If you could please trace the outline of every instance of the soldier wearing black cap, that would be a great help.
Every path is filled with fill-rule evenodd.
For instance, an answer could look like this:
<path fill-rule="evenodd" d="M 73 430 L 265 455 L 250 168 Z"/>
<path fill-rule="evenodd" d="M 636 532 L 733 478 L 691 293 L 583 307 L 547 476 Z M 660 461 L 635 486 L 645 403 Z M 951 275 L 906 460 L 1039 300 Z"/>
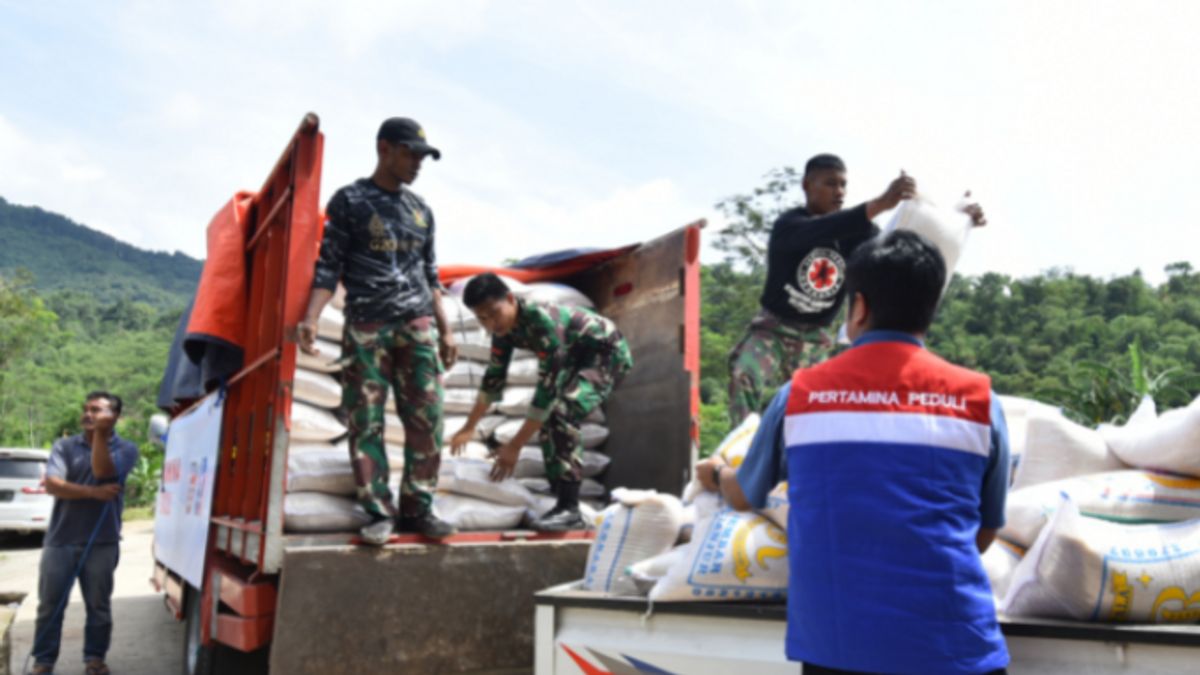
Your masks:
<path fill-rule="evenodd" d="M 438 374 L 456 358 L 456 348 L 443 311 L 434 247 L 435 229 L 432 211 L 424 201 L 407 187 L 417 178 L 425 156 L 440 160 L 441 152 L 429 144 L 419 123 L 407 118 L 389 118 L 379 128 L 376 145 L 378 161 L 374 173 L 336 191 L 327 207 L 325 228 L 306 317 L 300 326 L 300 345 L 306 351 L 313 354 L 318 318 L 340 281 L 346 288 L 345 325 L 343 340 L 343 406 L 349 418 L 350 452 L 361 505 L 375 520 L 361 530 L 365 542 L 385 544 L 398 521 L 399 529 L 438 538 L 452 534 L 454 529 L 433 515 L 431 507 L 437 478 L 442 440 L 442 389 Z M 383 435 L 385 406 L 390 388 L 394 390 L 398 412 L 405 430 L 405 464 L 398 509 L 389 486 L 389 470 Z"/>

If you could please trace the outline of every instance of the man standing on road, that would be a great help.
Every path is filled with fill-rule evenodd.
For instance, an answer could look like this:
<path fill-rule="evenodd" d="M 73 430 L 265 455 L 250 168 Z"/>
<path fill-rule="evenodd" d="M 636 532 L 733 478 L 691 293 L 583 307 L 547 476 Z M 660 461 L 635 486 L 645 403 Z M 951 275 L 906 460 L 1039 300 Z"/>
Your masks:
<path fill-rule="evenodd" d="M 442 437 L 442 388 L 439 376 L 444 366 L 453 363 L 457 351 L 443 311 L 434 249 L 435 229 L 432 211 L 421 198 L 406 187 L 415 181 L 425 156 L 440 159 L 440 151 L 427 143 L 424 130 L 410 118 L 390 118 L 382 124 L 376 137 L 377 163 L 374 173 L 340 189 L 332 197 L 326 209 L 327 220 L 306 317 L 300 326 L 300 348 L 313 354 L 319 315 L 341 280 L 346 289 L 346 318 L 343 342 L 343 406 L 349 418 L 349 446 L 360 502 L 374 520 L 361 530 L 364 541 L 380 546 L 388 541 L 398 523 L 400 530 L 441 539 L 455 530 L 432 514 L 432 500 L 437 478 Z M 405 430 L 405 463 L 398 511 L 389 487 L 389 473 L 384 441 L 384 412 L 390 386 L 394 390 L 399 415 Z"/>
<path fill-rule="evenodd" d="M 719 490 L 734 509 L 764 508 L 770 491 L 786 478 L 790 505 L 788 525 L 790 576 L 786 649 L 788 659 L 804 662 L 804 673 L 870 673 L 975 674 L 1003 672 L 1009 658 L 997 622 L 993 596 L 980 557 L 1003 525 L 1009 460 L 1006 424 L 987 376 L 948 363 L 924 349 L 922 340 L 934 316 L 947 275 L 943 258 L 933 245 L 915 232 L 895 231 L 859 246 L 847 265 L 848 331 L 854 347 L 819 365 L 798 370 L 771 402 L 740 469 L 732 471 L 717 457 L 696 466 L 697 478 L 710 490 Z"/>
<path fill-rule="evenodd" d="M 839 312 L 844 296 L 845 261 L 858 245 L 879 233 L 872 219 L 916 194 L 916 181 L 902 173 L 880 196 L 843 212 L 847 183 L 846 166 L 838 156 L 820 153 L 807 161 L 802 184 L 807 204 L 785 212 L 774 222 L 768 242 L 766 283 L 760 300 L 761 309 L 729 357 L 728 414 L 735 426 L 752 412 L 760 412 L 770 390 L 787 379 L 795 368 L 823 361 L 834 341 L 827 330 Z M 976 205 L 967 208 L 978 226 L 986 223 Z"/>
<path fill-rule="evenodd" d="M 554 305 L 544 305 L 516 299 L 502 280 L 493 273 L 484 273 L 472 279 L 464 290 L 463 302 L 473 311 L 481 324 L 492 336 L 491 359 L 484 375 L 478 399 L 462 428 L 452 437 L 452 450 L 456 455 L 474 437 L 475 426 L 491 405 L 502 397 L 514 349 L 528 349 L 538 357 L 538 382 L 528 417 L 513 439 L 498 450 L 491 479 L 503 480 L 513 473 L 521 448 L 540 431 L 546 472 L 557 497 L 557 505 L 531 525 L 538 531 L 562 531 L 588 528 L 579 508 L 583 448 L 580 423 L 602 404 L 633 364 L 628 344 L 612 321 L 587 309 Z"/>
<path fill-rule="evenodd" d="M 110 645 L 113 622 L 111 608 L 115 569 L 118 565 L 124 480 L 138 459 L 137 446 L 114 433 L 114 426 L 121 413 L 122 400 L 117 396 L 101 390 L 86 395 L 81 418 L 83 433 L 58 440 L 52 448 L 46 471 L 45 488 L 55 499 L 49 527 L 45 536 L 39 572 L 39 599 L 33 647 L 34 668 L 31 672 L 37 674 L 51 673 L 58 656 L 66 602 L 77 575 L 86 609 L 83 655 L 86 675 L 106 675 L 109 671 L 104 661 Z"/>

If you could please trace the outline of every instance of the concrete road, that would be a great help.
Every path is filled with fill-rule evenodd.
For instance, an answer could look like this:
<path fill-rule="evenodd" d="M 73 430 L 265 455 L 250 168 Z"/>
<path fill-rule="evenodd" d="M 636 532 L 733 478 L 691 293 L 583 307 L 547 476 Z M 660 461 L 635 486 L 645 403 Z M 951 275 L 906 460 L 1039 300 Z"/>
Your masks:
<path fill-rule="evenodd" d="M 115 675 L 172 675 L 179 672 L 183 637 L 183 625 L 174 621 L 163 605 L 162 596 L 156 595 L 150 582 L 154 565 L 151 547 L 153 521 L 125 523 L 120 562 L 117 568 L 113 601 L 114 631 L 108 662 Z M 37 582 L 40 553 L 40 537 L 6 537 L 0 540 L 0 591 L 24 592 L 28 594 L 20 608 L 12 632 L 12 674 L 21 673 L 32 644 L 37 605 Z M 77 585 L 66 612 L 61 650 L 56 672 L 66 675 L 82 673 L 82 645 L 85 611 Z"/>

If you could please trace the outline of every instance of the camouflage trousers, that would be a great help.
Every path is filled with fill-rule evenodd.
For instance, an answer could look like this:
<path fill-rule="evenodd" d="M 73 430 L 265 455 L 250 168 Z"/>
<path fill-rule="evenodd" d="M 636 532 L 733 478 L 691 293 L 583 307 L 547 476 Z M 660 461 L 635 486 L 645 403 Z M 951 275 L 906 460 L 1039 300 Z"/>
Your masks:
<path fill-rule="evenodd" d="M 833 341 L 827 329 L 819 326 L 799 326 L 787 324 L 773 314 L 763 309 L 751 322 L 746 333 L 729 355 L 728 413 L 731 421 L 735 426 L 751 413 L 761 412 L 773 394 L 774 389 L 789 381 L 796 369 L 813 365 L 827 358 L 833 345 Z"/>
<path fill-rule="evenodd" d="M 346 326 L 343 341 L 343 407 L 348 417 L 350 455 L 360 503 L 375 518 L 396 517 L 397 511 L 389 485 L 390 475 L 384 436 L 386 404 L 390 387 L 394 390 L 398 414 L 404 428 L 404 466 L 400 492 L 400 515 L 418 515 L 430 510 L 437 479 L 443 430 L 441 364 L 438 352 L 438 333 L 433 317 L 424 317 L 405 323 L 383 324 L 350 324 Z"/>
<path fill-rule="evenodd" d="M 555 390 L 559 392 L 542 427 L 540 437 L 547 478 L 551 481 L 580 482 L 582 478 L 582 459 L 583 451 L 581 425 L 587 417 L 601 406 L 632 366 L 632 357 L 627 343 L 619 333 L 615 333 L 610 341 L 610 349 L 569 356 L 567 367 L 558 372 Z"/>

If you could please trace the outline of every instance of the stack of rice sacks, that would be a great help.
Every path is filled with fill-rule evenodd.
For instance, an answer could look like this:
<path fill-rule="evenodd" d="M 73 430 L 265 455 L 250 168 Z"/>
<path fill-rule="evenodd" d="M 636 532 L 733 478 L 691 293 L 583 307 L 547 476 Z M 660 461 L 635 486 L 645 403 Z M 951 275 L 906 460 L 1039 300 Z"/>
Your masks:
<path fill-rule="evenodd" d="M 1152 401 L 1147 398 L 1124 426 L 1093 429 L 1076 425 L 1052 409 L 1024 402 L 1025 414 L 1007 414 L 1020 458 L 1013 478 L 999 552 L 984 554 L 1002 610 L 1006 615 L 1072 619 L 1083 621 L 1147 623 L 1194 623 L 1200 619 L 1200 397 L 1187 407 L 1158 415 Z"/>
<path fill-rule="evenodd" d="M 445 438 L 435 509 L 439 516 L 461 530 L 498 530 L 514 528 L 551 510 L 556 500 L 551 496 L 538 434 L 522 449 L 513 477 L 497 484 L 488 479 L 493 464 L 492 452 L 513 437 L 525 421 L 537 383 L 538 361 L 530 351 L 517 350 L 510 363 L 504 395 L 477 424 L 475 439 L 458 458 L 450 454 L 449 441 L 463 425 L 476 402 L 490 355 L 492 336 L 480 327 L 473 313 L 460 301 L 468 278 L 454 283 L 443 297 L 443 305 L 458 348 L 458 360 L 444 375 Z M 603 499 L 606 489 L 596 480 L 611 460 L 600 450 L 609 433 L 602 410 L 596 410 L 582 429 L 584 440 L 584 482 L 580 495 L 587 500 Z M 502 276 L 516 296 L 532 302 L 593 308 L 594 304 L 584 294 L 569 286 L 553 283 L 525 284 Z M 585 516 L 591 518 L 596 502 L 586 503 Z"/>
<path fill-rule="evenodd" d="M 355 532 L 370 520 L 358 503 L 347 441 L 347 428 L 338 417 L 342 391 L 340 379 L 344 292 L 340 289 L 320 317 L 315 357 L 297 349 L 297 367 L 293 381 L 292 425 L 289 440 L 284 506 L 285 532 L 296 533 Z M 397 491 L 403 468 L 404 431 L 391 401 L 386 418 L 385 438 L 393 489 Z"/>

